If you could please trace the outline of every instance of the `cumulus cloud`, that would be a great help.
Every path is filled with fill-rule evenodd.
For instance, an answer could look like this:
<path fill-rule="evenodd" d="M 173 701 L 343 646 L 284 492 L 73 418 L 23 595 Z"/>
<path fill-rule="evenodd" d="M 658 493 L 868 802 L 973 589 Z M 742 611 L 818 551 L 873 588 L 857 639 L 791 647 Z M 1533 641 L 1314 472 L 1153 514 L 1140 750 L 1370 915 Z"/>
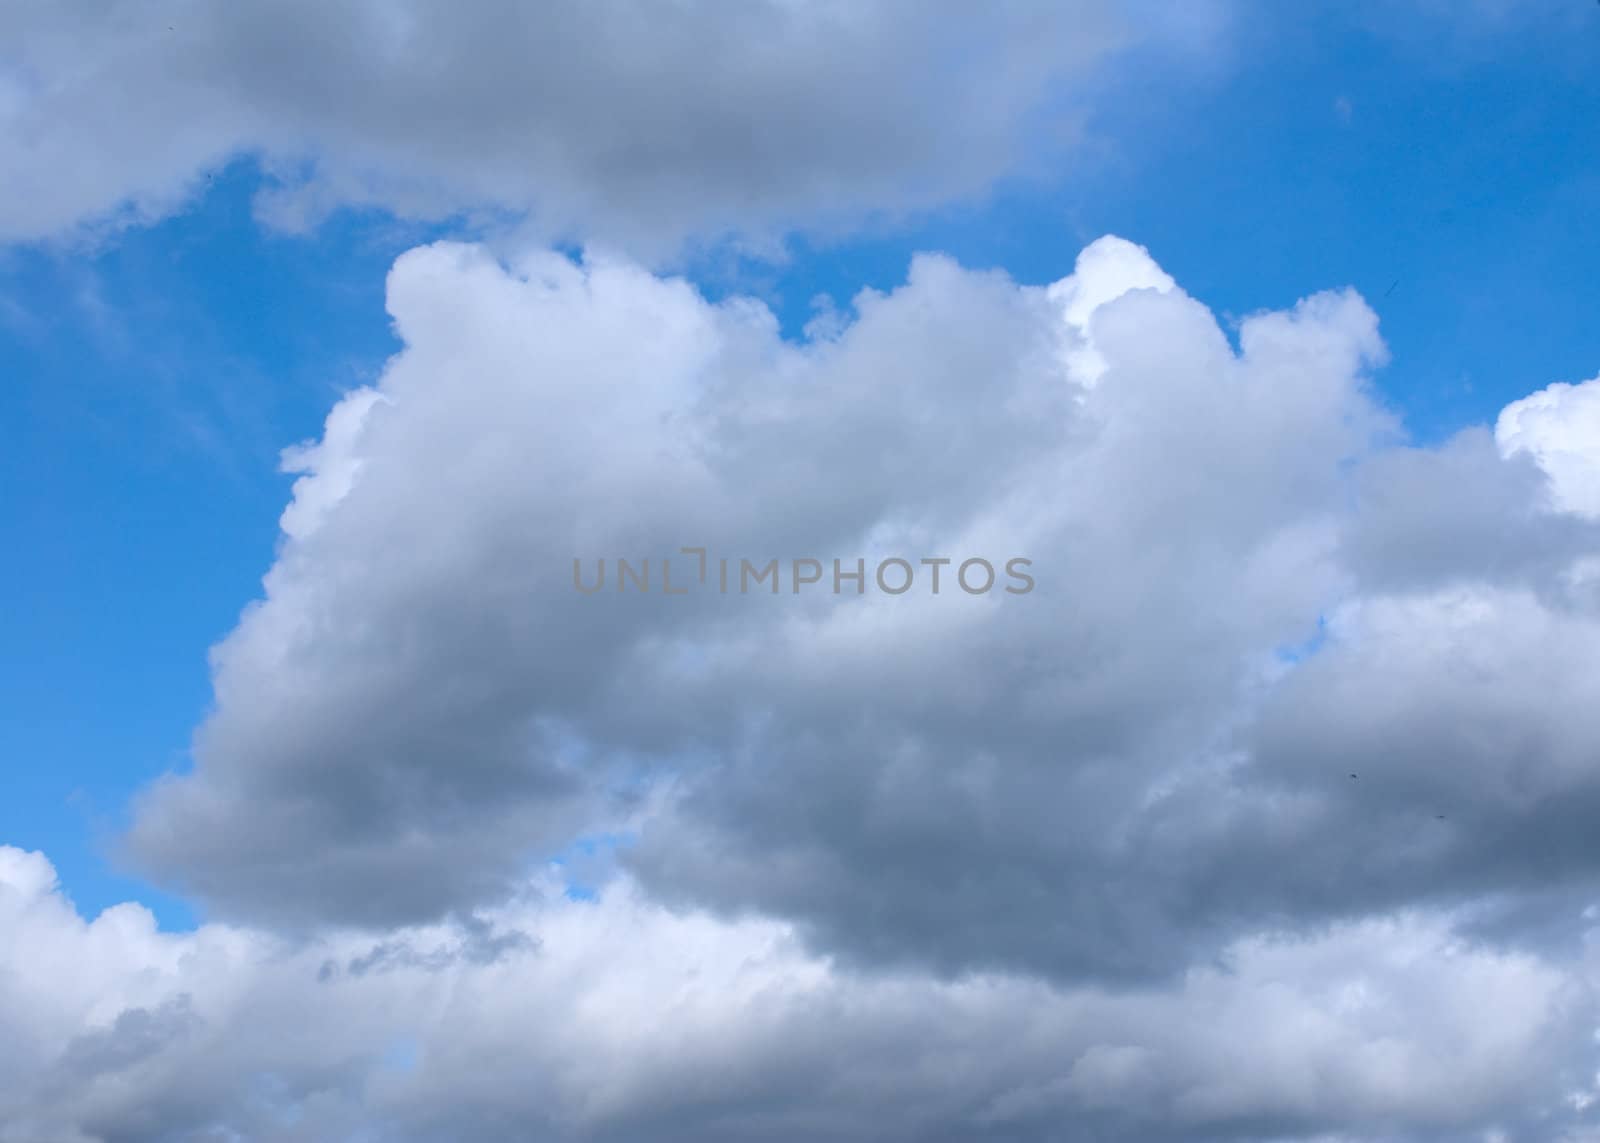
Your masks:
<path fill-rule="evenodd" d="M 127 904 L 85 921 L 59 893 L 43 856 L 0 848 L 0 1012 L 7 1066 L 0 1070 L 0 1140 L 31 1143 L 246 1138 L 253 1140 L 562 1138 L 567 1139 L 1047 1139 L 1070 1123 L 1073 1137 L 1147 1140 L 1270 1137 L 1331 1131 L 1377 1138 L 1398 1128 L 1445 1137 L 1493 1125 L 1537 1131 L 1542 1139 L 1579 1126 L 1593 1087 L 1594 956 L 1588 947 L 1558 961 L 1463 942 L 1446 915 L 1411 911 L 1293 938 L 1249 937 L 1231 943 L 1221 964 L 1192 968 L 1170 986 L 1110 993 L 997 974 L 947 981 L 907 974 L 854 975 L 805 951 L 787 924 L 666 911 L 620 880 L 595 903 L 567 900 L 547 872 L 477 922 L 528 936 L 488 956 L 469 955 L 480 934 L 453 924 L 395 931 L 377 968 L 371 938 L 336 931 L 294 944 L 260 931 L 211 924 L 182 935 L 157 932 L 147 912 Z"/>
<path fill-rule="evenodd" d="M 331 414 L 325 439 L 287 456 L 299 478 L 264 597 L 214 653 L 216 709 L 196 737 L 194 769 L 146 791 L 128 844 L 136 860 L 228 915 L 291 925 L 421 923 L 495 902 L 534 865 L 588 837 L 620 839 L 621 860 L 649 893 L 695 908 L 787 918 L 815 948 L 866 967 L 1033 972 L 1058 980 L 1142 980 L 1181 972 L 1246 933 L 1540 886 L 1571 919 L 1598 872 L 1581 826 L 1600 786 L 1584 745 L 1594 737 L 1596 623 L 1591 520 L 1563 508 L 1583 485 L 1577 466 L 1549 462 L 1575 422 L 1507 411 L 1498 448 L 1478 429 L 1434 449 L 1409 446 L 1366 382 L 1385 354 L 1372 311 L 1353 293 L 1327 293 L 1241 323 L 1235 341 L 1137 246 L 1109 237 L 1086 249 L 1073 276 L 1041 289 L 923 256 L 893 293 L 863 292 L 846 323 L 801 342 L 784 341 L 767 309 L 743 298 L 711 305 L 688 284 L 613 258 L 533 253 L 510 265 L 458 243 L 412 250 L 392 270 L 389 303 L 404 347 L 374 390 L 353 393 Z M 687 546 L 755 561 L 815 559 L 827 579 L 807 593 L 687 592 L 575 591 L 572 559 L 661 560 Z M 943 590 L 830 592 L 833 568 L 890 558 L 1030 558 L 1037 587 L 1026 595 Z M 680 585 L 695 577 L 695 557 L 676 555 Z"/>
<path fill-rule="evenodd" d="M 296 482 L 264 593 L 213 653 L 215 708 L 195 737 L 193 765 L 145 791 L 126 844 L 140 866 L 197 895 L 220 921 L 184 937 L 157 935 L 135 909 L 83 924 L 52 895 L 38 858 L 9 858 L 24 897 L 131 983 L 103 994 L 31 988 L 16 1105 L 36 1134 L 122 1130 L 128 1091 L 166 1091 L 140 1122 L 234 1123 L 249 1137 L 323 1138 L 377 1123 L 397 1139 L 486 1135 L 534 1121 L 559 1137 L 1044 1138 L 1063 1121 L 1088 1138 L 1452 1137 L 1491 1126 L 1555 1139 L 1589 1099 L 1595 814 L 1600 564 L 1582 416 L 1600 380 L 1548 389 L 1438 446 L 1414 446 L 1368 385 L 1386 355 L 1373 311 L 1352 292 L 1324 293 L 1226 329 L 1133 243 L 1105 237 L 1061 281 L 1037 288 L 932 255 L 795 342 L 756 301 L 717 302 L 623 258 L 531 252 L 509 262 L 454 242 L 413 249 L 393 266 L 387 296 L 403 351 L 331 412 L 323 438 L 285 452 Z M 969 556 L 1031 559 L 1032 591 L 963 591 L 955 567 Z M 652 590 L 577 591 L 573 557 L 653 563 Z M 780 591 L 716 589 L 722 557 L 782 560 Z M 916 565 L 916 589 L 890 595 L 870 569 L 897 555 Z M 543 870 L 564 867 L 597 903 L 566 902 Z M 798 559 L 815 559 L 821 582 L 792 590 Z M 924 558 L 951 558 L 937 595 Z M 283 1031 L 284 1013 L 313 1011 L 312 1026 Z M 664 557 L 685 594 L 663 593 Z M 832 572 L 865 569 L 835 595 Z"/>
<path fill-rule="evenodd" d="M 1600 455 L 1595 446 L 1600 438 L 1600 377 L 1581 385 L 1558 383 L 1504 408 L 1495 427 L 1495 439 L 1505 455 L 1530 454 L 1550 479 L 1550 490 L 1556 509 L 1591 517 L 1600 517 Z"/>
<path fill-rule="evenodd" d="M 1103 60 L 1152 36 L 1138 0 L 1084 0 L 1054 5 L 794 2 L 655 4 L 626 1 L 529 6 L 493 0 L 378 3 L 75 2 L 8 5 L 0 16 L 0 143 L 10 158 L 0 193 L 0 241 L 50 236 L 81 224 L 148 220 L 174 211 L 218 167 L 241 154 L 259 159 L 272 180 L 257 206 L 267 221 L 296 229 L 343 205 L 373 205 L 424 218 L 479 211 L 529 214 L 540 231 L 664 251 L 686 236 L 763 238 L 777 228 L 838 225 L 970 195 L 1017 168 L 1024 135 L 1036 163 L 1073 132 Z M 1165 51 L 1199 52 L 1220 23 L 1220 6 L 1207 0 L 1166 35 Z"/>

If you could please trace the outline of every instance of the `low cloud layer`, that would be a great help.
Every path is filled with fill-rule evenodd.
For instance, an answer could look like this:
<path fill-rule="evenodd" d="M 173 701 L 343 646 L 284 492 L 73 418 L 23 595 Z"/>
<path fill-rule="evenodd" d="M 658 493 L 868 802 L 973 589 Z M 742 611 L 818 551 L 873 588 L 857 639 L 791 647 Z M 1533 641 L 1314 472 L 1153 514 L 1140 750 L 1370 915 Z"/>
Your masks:
<path fill-rule="evenodd" d="M 399 930 L 379 942 L 344 932 L 293 945 L 261 932 L 210 924 L 186 935 L 159 934 L 142 908 L 124 904 L 86 923 L 58 893 L 42 856 L 0 848 L 0 1015 L 9 1031 L 0 1053 L 0 1139 L 10 1143 L 239 1139 L 273 1143 L 338 1139 L 849 1140 L 1037 1140 L 1061 1138 L 1140 1140 L 1275 1138 L 1481 1138 L 1488 1127 L 1518 1138 L 1581 1140 L 1593 1089 L 1596 964 L 1588 946 L 1557 961 L 1461 941 L 1448 915 L 1409 912 L 1292 937 L 1241 937 L 1219 959 L 1159 988 L 1106 992 L 993 974 L 945 982 L 914 974 L 855 976 L 805 952 L 788 925 L 668 912 L 620 881 L 596 904 L 564 899 L 554 876 L 531 879 L 518 900 L 461 925 Z"/>
<path fill-rule="evenodd" d="M 900 212 L 974 194 L 1018 167 L 1025 135 L 1033 163 L 1054 164 L 1074 134 L 1103 60 L 1150 37 L 1134 0 L 958 5 L 814 2 L 521 4 L 416 0 L 382 4 L 135 2 L 72 3 L 8 5 L 0 15 L 0 147 L 10 156 L 0 190 L 0 241 L 49 237 L 83 225 L 147 220 L 170 213 L 203 188 L 208 175 L 239 155 L 260 159 L 272 181 L 256 205 L 268 223 L 300 229 L 340 206 L 375 206 L 425 218 L 484 211 L 529 217 L 539 231 L 663 253 L 688 236 L 762 241 L 786 230 L 851 224 L 876 211 Z M 1200 51 L 1220 24 L 1220 6 L 1207 1 L 1165 27 L 1163 52 Z"/>

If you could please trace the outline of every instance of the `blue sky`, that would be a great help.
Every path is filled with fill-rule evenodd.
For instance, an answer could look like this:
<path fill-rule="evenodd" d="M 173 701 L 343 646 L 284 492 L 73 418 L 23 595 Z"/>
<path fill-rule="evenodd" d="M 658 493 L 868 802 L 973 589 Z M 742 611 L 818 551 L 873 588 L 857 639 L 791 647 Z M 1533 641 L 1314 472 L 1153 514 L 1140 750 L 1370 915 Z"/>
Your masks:
<path fill-rule="evenodd" d="M 1367 28 L 1335 6 L 1312 6 L 1292 20 L 1280 9 L 1245 29 L 1223 60 L 1147 72 L 1129 67 L 1088 120 L 1089 144 L 1052 169 L 1011 176 L 980 199 L 836 239 L 792 237 L 781 263 L 701 256 L 684 268 L 711 295 L 748 291 L 767 300 L 795 336 L 819 294 L 843 303 L 860 287 L 898 285 L 913 251 L 932 249 L 1036 283 L 1062 276 L 1083 244 L 1108 232 L 1142 243 L 1186 289 L 1224 316 L 1240 317 L 1330 287 L 1353 285 L 1377 308 L 1393 356 L 1379 383 L 1420 440 L 1437 440 L 1550 380 L 1589 377 L 1600 359 L 1596 266 L 1600 256 L 1600 67 L 1593 67 L 1597 21 L 1532 18 L 1443 33 L 1434 22 L 1383 17 Z M 25 245 L 0 254 L 0 397 L 9 431 L 0 513 L 11 556 L 0 568 L 5 613 L 0 672 L 8 714 L 0 724 L 0 753 L 12 760 L 0 809 L 0 837 L 51 852 L 72 895 L 89 911 L 135 894 L 176 925 L 192 916 L 183 903 L 129 877 L 107 856 L 133 790 L 181 760 L 209 698 L 205 649 L 228 631 L 271 559 L 289 479 L 274 471 L 279 448 L 315 435 L 337 394 L 373 379 L 396 347 L 383 306 L 383 279 L 394 256 L 423 239 L 471 227 L 399 223 L 378 210 L 340 212 L 309 235 L 267 231 L 251 217 L 260 171 L 246 158 L 210 175 L 203 193 L 177 216 L 102 239 Z"/>

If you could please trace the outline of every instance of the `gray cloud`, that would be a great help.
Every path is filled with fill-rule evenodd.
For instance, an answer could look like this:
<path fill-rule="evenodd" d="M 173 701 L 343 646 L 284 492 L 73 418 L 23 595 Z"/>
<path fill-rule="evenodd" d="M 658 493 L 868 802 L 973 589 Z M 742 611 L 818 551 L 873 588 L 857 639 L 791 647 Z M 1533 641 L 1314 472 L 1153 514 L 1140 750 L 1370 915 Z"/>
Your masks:
<path fill-rule="evenodd" d="M 1597 787 L 1583 745 L 1593 739 L 1596 532 L 1572 498 L 1588 487 L 1580 461 L 1551 466 L 1550 400 L 1583 405 L 1595 385 L 1551 390 L 1507 411 L 1497 438 L 1475 431 L 1437 448 L 1408 447 L 1366 383 L 1384 353 L 1373 313 L 1353 294 L 1325 294 L 1245 322 L 1237 346 L 1136 247 L 1110 238 L 1087 249 L 1075 275 L 1042 290 L 924 257 L 894 294 L 862 294 L 843 328 L 804 344 L 783 342 L 764 308 L 740 299 L 719 306 L 627 262 L 536 254 L 509 268 L 458 244 L 413 250 L 393 270 L 389 302 L 406 347 L 375 390 L 353 394 L 332 414 L 324 441 L 289 454 L 300 478 L 265 597 L 214 654 L 217 709 L 196 738 L 196 768 L 146 792 L 129 843 L 136 859 L 229 915 L 297 925 L 413 923 L 495 901 L 540 861 L 591 835 L 623 836 L 622 859 L 649 891 L 681 905 L 789 918 L 818 947 L 863 967 L 1035 972 L 1059 980 L 1137 981 L 1184 971 L 1245 933 L 1534 888 L 1586 892 L 1596 872 L 1581 826 Z M 659 557 L 689 543 L 736 556 L 1028 555 L 1039 581 L 1031 595 L 578 595 L 569 578 L 573 555 Z"/>
<path fill-rule="evenodd" d="M 1345 537 L 1345 559 L 1365 590 L 1398 593 L 1471 584 L 1524 585 L 1548 595 L 1570 595 L 1566 572 L 1583 555 L 1596 550 L 1596 522 L 1573 513 L 1549 511 L 1548 476 L 1526 453 L 1504 457 L 1489 431 L 1476 427 L 1433 449 L 1401 448 L 1376 459 L 1366 467 L 1358 484 L 1359 508 Z"/>
<path fill-rule="evenodd" d="M 734 5 L 615 2 L 529 6 L 493 0 L 464 4 L 417 0 L 380 4 L 160 2 L 8 5 L 0 26 L 0 143 L 11 157 L 0 197 L 0 239 L 44 238 L 83 224 L 140 220 L 167 215 L 204 185 L 206 175 L 240 154 L 258 157 L 274 182 L 257 202 L 264 219 L 295 229 L 340 206 L 373 205 L 424 218 L 476 212 L 530 213 L 537 230 L 665 253 L 687 236 L 763 241 L 792 228 L 837 226 L 972 195 L 1021 166 L 1019 143 L 1028 134 L 1033 163 L 1052 162 L 1075 128 L 1101 62 L 1132 43 L 1151 40 L 1137 2 L 1086 0 L 1065 4 L 796 3 L 780 0 Z M 1208 1 L 1165 40 L 1164 51 L 1200 51 L 1221 10 Z"/>

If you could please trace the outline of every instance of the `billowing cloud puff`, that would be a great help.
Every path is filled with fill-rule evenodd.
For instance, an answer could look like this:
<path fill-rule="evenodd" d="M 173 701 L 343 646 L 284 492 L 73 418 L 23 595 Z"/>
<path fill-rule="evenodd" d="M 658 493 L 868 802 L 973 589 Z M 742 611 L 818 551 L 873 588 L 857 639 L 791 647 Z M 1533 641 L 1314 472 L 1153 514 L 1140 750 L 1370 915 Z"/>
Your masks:
<path fill-rule="evenodd" d="M 1380 352 L 1371 312 L 1355 297 L 1330 295 L 1247 324 L 1238 355 L 1201 305 L 1177 292 L 1136 246 L 1110 239 L 1090 249 L 1076 278 L 1045 291 L 923 257 L 896 293 L 858 297 L 855 322 L 823 341 L 785 343 L 765 307 L 740 299 L 713 307 L 686 285 L 613 260 L 580 265 L 547 253 L 506 268 L 475 247 L 439 244 L 404 256 L 391 275 L 391 310 L 406 346 L 374 393 L 355 393 L 333 414 L 325 440 L 288 458 L 301 475 L 265 598 L 215 652 L 217 710 L 196 741 L 197 772 L 153 790 L 133 839 L 138 853 L 217 903 L 256 912 L 394 923 L 485 900 L 528 859 L 568 844 L 574 827 L 621 828 L 673 778 L 688 800 L 711 772 L 755 764 L 808 784 L 825 772 L 878 787 L 877 765 L 941 775 L 916 796 L 934 814 L 1031 793 L 1010 783 L 1046 781 L 1094 822 L 1107 820 L 1078 783 L 1132 807 L 1160 772 L 1194 751 L 1263 651 L 1307 638 L 1338 575 L 1329 560 L 1344 464 L 1385 421 L 1361 392 L 1362 363 Z M 690 545 L 720 558 L 824 562 L 828 582 L 807 595 L 576 593 L 572 560 L 657 560 Z M 831 594 L 833 561 L 953 558 L 942 594 L 918 591 Z M 1031 560 L 1041 584 L 1030 595 L 968 594 L 951 581 L 972 558 Z M 1014 829 L 1061 841 L 1067 821 L 1015 821 Z M 744 788 L 742 770 L 713 779 L 728 798 Z M 777 798 L 786 779 L 747 776 Z M 779 765 L 771 750 L 818 752 Z"/>
<path fill-rule="evenodd" d="M 183 935 L 159 933 L 143 909 L 125 904 L 86 922 L 56 891 L 42 856 L 0 848 L 0 1053 L 0 1139 L 8 1143 L 241 1139 L 270 1143 L 348 1139 L 952 1140 L 1082 1138 L 1153 1140 L 1274 1137 L 1324 1132 L 1378 1139 L 1400 1130 L 1446 1139 L 1494 1125 L 1530 1138 L 1575 1138 L 1593 1096 L 1594 958 L 1584 949 L 1556 961 L 1460 941 L 1446 915 L 1410 912 L 1291 938 L 1251 937 L 1232 942 L 1219 964 L 1192 968 L 1170 986 L 1110 993 L 997 974 L 946 982 L 915 974 L 856 976 L 805 952 L 786 924 L 668 912 L 619 880 L 597 902 L 570 901 L 548 873 L 530 880 L 517 900 L 460 924 L 396 930 L 380 940 L 333 932 L 304 943 L 213 924 Z"/>
<path fill-rule="evenodd" d="M 776 0 L 745 3 L 525 5 L 494 0 L 361 3 L 72 2 L 8 5 L 0 13 L 0 146 L 9 158 L 0 190 L 0 241 L 48 236 L 85 222 L 144 220 L 171 212 L 223 163 L 242 154 L 259 158 L 276 184 L 257 203 L 267 220 L 296 228 L 341 205 L 375 205 L 412 215 L 443 217 L 466 211 L 528 213 L 544 234 L 571 234 L 662 252 L 687 235 L 765 239 L 771 230 L 850 223 L 871 212 L 898 212 L 981 191 L 997 176 L 1016 170 L 1025 134 L 1035 161 L 1072 132 L 1101 62 L 1151 35 L 1141 0 L 967 5 Z M 1206 1 L 1175 22 L 1189 51 L 1218 25 L 1220 5 Z"/>
<path fill-rule="evenodd" d="M 1501 450 L 1507 454 L 1530 453 L 1550 478 L 1552 494 L 1558 509 L 1593 517 L 1600 516 L 1600 427 L 1600 376 L 1582 385 L 1558 383 L 1504 408 L 1497 422 L 1494 433 Z"/>
<path fill-rule="evenodd" d="M 1180 972 L 1247 934 L 1406 907 L 1482 905 L 1536 885 L 1570 929 L 1599 867 L 1582 838 L 1600 783 L 1592 758 L 1600 621 L 1584 566 L 1598 547 L 1592 520 L 1561 509 L 1570 472 L 1544 466 L 1553 435 L 1525 415 L 1516 448 L 1472 430 L 1438 448 L 1409 447 L 1365 383 L 1385 355 L 1372 311 L 1352 293 L 1323 294 L 1225 331 L 1137 247 L 1110 237 L 1086 249 L 1073 276 L 1042 289 L 923 256 L 897 291 L 859 295 L 849 323 L 801 342 L 783 340 L 769 311 L 743 298 L 717 304 L 625 261 L 535 253 L 506 266 L 472 245 L 412 250 L 392 270 L 389 303 L 404 347 L 376 386 L 340 404 L 323 439 L 286 458 L 299 477 L 265 595 L 214 653 L 216 709 L 196 737 L 194 769 L 146 792 L 129 841 L 135 859 L 231 916 L 299 926 L 416 924 L 494 903 L 549 857 L 603 837 L 646 892 L 689 907 L 784 918 L 815 948 L 866 967 L 1036 973 L 1057 980 L 1142 980 Z M 618 590 L 621 560 L 655 566 L 651 591 Z M 970 592 L 959 565 L 978 557 L 996 569 L 991 590 Z M 746 591 L 744 560 L 778 573 Z M 603 591 L 578 591 L 583 577 L 611 567 Z M 1033 588 L 1004 574 L 1020 557 Z"/>

